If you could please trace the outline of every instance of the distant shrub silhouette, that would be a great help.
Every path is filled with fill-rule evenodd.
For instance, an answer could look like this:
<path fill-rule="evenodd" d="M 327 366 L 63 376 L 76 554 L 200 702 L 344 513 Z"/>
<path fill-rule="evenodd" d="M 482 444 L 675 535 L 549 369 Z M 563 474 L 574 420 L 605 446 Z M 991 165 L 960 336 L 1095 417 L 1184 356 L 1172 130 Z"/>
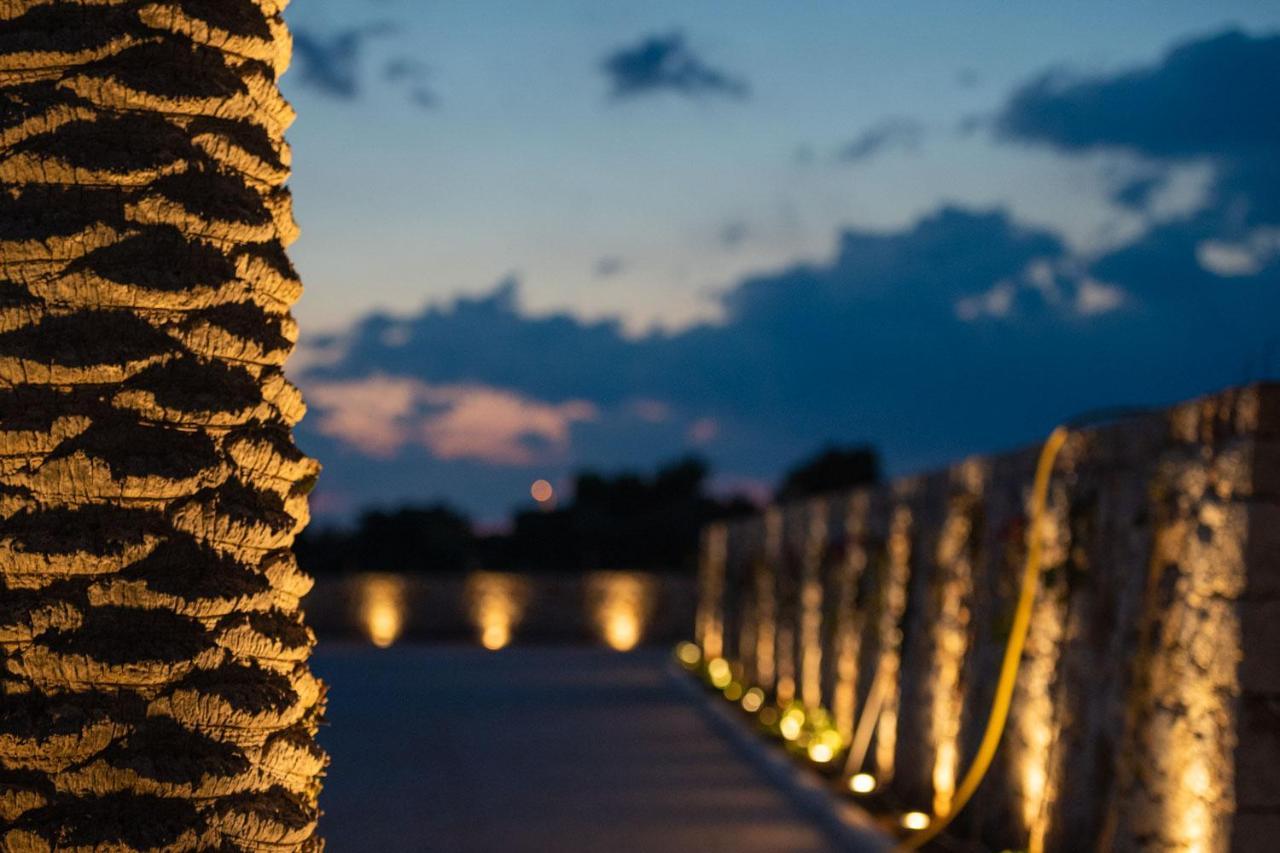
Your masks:
<path fill-rule="evenodd" d="M 442 504 L 365 512 L 352 530 L 309 531 L 299 538 L 295 549 L 302 566 L 317 575 L 367 571 L 397 571 L 413 573 L 458 573 L 480 568 L 542 572 L 629 568 L 684 572 L 693 572 L 699 529 L 710 520 L 754 512 L 756 505 L 741 496 L 721 500 L 706 493 L 708 467 L 704 461 L 690 456 L 663 467 L 650 477 L 632 471 L 609 476 L 595 471 L 581 471 L 574 479 L 572 500 L 558 508 L 517 511 L 509 533 L 479 534 L 465 514 Z"/>
<path fill-rule="evenodd" d="M 880 477 L 880 466 L 878 454 L 869 444 L 847 447 L 829 446 L 814 456 L 800 462 L 785 474 L 777 494 L 778 500 L 783 501 L 879 483 Z"/>

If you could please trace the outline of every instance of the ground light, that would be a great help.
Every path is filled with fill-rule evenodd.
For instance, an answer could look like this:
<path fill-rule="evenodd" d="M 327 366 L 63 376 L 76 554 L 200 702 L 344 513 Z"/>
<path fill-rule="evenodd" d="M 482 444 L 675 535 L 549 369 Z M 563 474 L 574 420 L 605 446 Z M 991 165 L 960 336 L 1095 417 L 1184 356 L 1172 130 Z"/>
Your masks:
<path fill-rule="evenodd" d="M 707 669 L 708 678 L 713 687 L 720 690 L 725 689 L 732 681 L 732 672 L 729 663 L 723 658 L 717 657 L 708 662 Z"/>
<path fill-rule="evenodd" d="M 792 707 L 783 714 L 779 722 L 779 731 L 783 738 L 789 741 L 795 741 L 801 736 L 805 719 L 805 714 L 803 710 L 797 707 Z"/>
<path fill-rule="evenodd" d="M 744 710 L 750 713 L 754 713 L 760 710 L 764 703 L 765 697 L 764 691 L 757 687 L 752 687 L 746 691 L 741 700 L 741 704 Z"/>
<path fill-rule="evenodd" d="M 744 696 L 744 690 L 742 684 L 737 681 L 731 681 L 723 690 L 723 695 L 727 701 L 735 702 Z"/>
<path fill-rule="evenodd" d="M 844 745 L 843 740 L 838 732 L 833 728 L 825 728 L 810 737 L 806 746 L 806 751 L 810 760 L 817 764 L 823 765 L 828 764 L 834 760 Z"/>
<path fill-rule="evenodd" d="M 691 668 L 696 667 L 701 660 L 701 652 L 697 645 L 691 642 L 686 642 L 679 643 L 676 649 L 676 655 L 678 660 L 687 668 Z"/>
<path fill-rule="evenodd" d="M 902 815 L 900 819 L 900 825 L 905 829 L 913 831 L 925 830 L 930 824 L 931 820 L 928 814 L 920 811 L 910 811 Z"/>
<path fill-rule="evenodd" d="M 402 632 L 407 608 L 404 582 L 398 577 L 387 575 L 370 575 L 362 578 L 358 593 L 360 597 L 360 616 L 370 640 L 377 648 L 386 648 L 392 645 Z"/>
<path fill-rule="evenodd" d="M 868 773 L 861 772 L 852 776 L 848 781 L 848 787 L 850 791 L 856 794 L 870 794 L 876 789 L 877 785 L 875 777 Z"/>

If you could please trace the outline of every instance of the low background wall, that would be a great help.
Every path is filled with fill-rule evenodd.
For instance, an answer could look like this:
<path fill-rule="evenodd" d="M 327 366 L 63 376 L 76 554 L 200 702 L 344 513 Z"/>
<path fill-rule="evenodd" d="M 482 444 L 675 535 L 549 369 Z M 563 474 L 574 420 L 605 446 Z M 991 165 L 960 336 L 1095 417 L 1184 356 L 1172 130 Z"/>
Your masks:
<path fill-rule="evenodd" d="M 362 637 L 384 646 L 404 639 L 479 642 L 496 649 L 513 642 L 598 642 L 623 650 L 645 643 L 671 643 L 688 638 L 693 621 L 694 578 L 656 573 L 599 571 L 578 575 L 515 574 L 480 571 L 465 575 L 360 574 L 341 578 L 321 578 L 304 602 L 308 622 L 323 639 Z"/>
<path fill-rule="evenodd" d="M 989 849 L 1243 851 L 1275 850 L 1280 838 L 1280 388 L 1260 386 L 1216 395 L 1147 417 L 1074 433 L 1059 458 L 1042 529 L 1028 531 L 1028 499 L 1038 448 L 964 461 L 946 470 L 865 490 L 768 509 L 761 517 L 710 527 L 704 536 L 696 637 L 706 657 L 726 657 L 743 683 L 762 687 L 783 704 L 793 700 L 827 709 L 847 744 L 878 671 L 890 684 L 865 769 L 880 779 L 882 796 L 898 808 L 944 813 L 982 737 L 1017 597 L 1029 535 L 1043 537 L 1046 566 L 1004 739 L 987 779 L 953 825 L 953 835 Z"/>

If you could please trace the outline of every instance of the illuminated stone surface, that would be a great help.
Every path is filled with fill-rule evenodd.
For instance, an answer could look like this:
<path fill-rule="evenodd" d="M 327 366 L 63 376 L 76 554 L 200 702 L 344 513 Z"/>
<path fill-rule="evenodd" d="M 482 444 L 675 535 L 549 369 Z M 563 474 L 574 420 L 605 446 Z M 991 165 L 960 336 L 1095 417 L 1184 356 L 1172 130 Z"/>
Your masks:
<path fill-rule="evenodd" d="M 822 624 L 815 629 L 796 594 L 813 569 L 777 544 L 810 538 L 812 518 L 799 505 L 769 508 L 761 517 L 726 524 L 729 583 L 703 584 L 720 598 L 699 602 L 704 620 L 720 624 L 725 635 L 766 637 L 744 661 L 794 656 L 791 637 L 822 637 L 821 659 L 834 662 L 819 694 L 843 733 L 869 718 L 875 732 L 863 762 L 845 772 L 867 771 L 901 808 L 945 810 L 983 735 L 1019 589 L 1029 536 L 1042 542 L 1044 569 L 1000 750 L 978 793 L 948 831 L 992 849 L 1073 850 L 1259 851 L 1276 849 L 1272 828 L 1280 817 L 1280 489 L 1280 386 L 1264 385 L 1221 393 L 1143 417 L 1074 433 L 1061 453 L 1040 528 L 1028 530 L 1027 500 L 1038 448 L 964 461 L 946 470 L 844 495 L 829 495 L 832 549 L 821 570 Z M 877 676 L 888 680 L 878 712 L 868 709 Z"/>
<path fill-rule="evenodd" d="M 0 0 L 0 532 L 0 848 L 7 850 L 313 850 L 323 755 L 313 743 L 324 691 L 305 663 L 314 641 L 297 608 L 311 581 L 299 572 L 288 547 L 307 519 L 306 493 L 318 467 L 293 446 L 290 429 L 304 413 L 300 396 L 280 370 L 298 331 L 288 311 L 302 289 L 284 250 L 296 235 L 285 183 L 291 157 L 282 135 L 294 116 L 276 88 L 291 51 L 278 0 L 109 0 L 82 3 Z"/>

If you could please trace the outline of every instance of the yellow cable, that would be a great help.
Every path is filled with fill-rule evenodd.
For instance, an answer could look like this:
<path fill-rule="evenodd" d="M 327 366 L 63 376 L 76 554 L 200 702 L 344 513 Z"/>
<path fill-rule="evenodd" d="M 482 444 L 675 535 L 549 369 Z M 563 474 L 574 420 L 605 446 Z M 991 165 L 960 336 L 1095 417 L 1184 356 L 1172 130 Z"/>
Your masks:
<path fill-rule="evenodd" d="M 1046 506 L 1049 485 L 1057 455 L 1069 436 L 1067 428 L 1059 426 L 1050 435 L 1043 446 L 1035 472 L 1030 519 L 1028 549 L 1019 599 L 1004 656 L 990 715 L 977 753 L 954 797 L 949 811 L 932 819 L 929 826 L 904 839 L 895 849 L 899 853 L 916 850 L 940 834 L 963 808 L 981 783 L 995 755 L 1005 727 L 1028 631 L 1033 604 L 1037 593 L 1041 571 L 1041 539 L 1039 531 Z"/>

